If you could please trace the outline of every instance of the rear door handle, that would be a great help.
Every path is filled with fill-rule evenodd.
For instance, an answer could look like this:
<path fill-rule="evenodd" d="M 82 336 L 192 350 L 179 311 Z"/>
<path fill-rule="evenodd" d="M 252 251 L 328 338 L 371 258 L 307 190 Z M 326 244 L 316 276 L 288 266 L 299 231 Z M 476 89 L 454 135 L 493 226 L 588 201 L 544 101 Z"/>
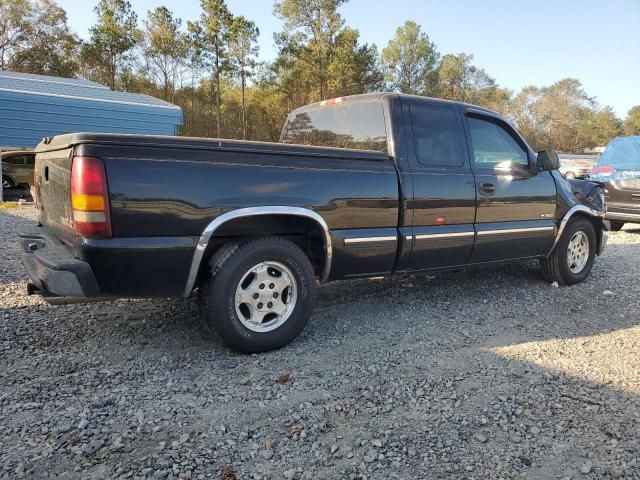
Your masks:
<path fill-rule="evenodd" d="M 483 195 L 494 195 L 495 193 L 495 185 L 491 183 L 483 183 L 479 184 L 479 193 Z"/>

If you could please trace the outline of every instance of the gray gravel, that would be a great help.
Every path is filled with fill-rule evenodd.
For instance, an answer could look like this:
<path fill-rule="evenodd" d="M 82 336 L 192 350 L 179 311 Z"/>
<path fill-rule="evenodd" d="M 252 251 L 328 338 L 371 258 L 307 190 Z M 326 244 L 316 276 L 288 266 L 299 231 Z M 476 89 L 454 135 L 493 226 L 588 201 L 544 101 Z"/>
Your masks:
<path fill-rule="evenodd" d="M 119 301 L 110 303 L 53 307 L 25 294 L 25 279 L 14 234 L 16 228 L 33 223 L 36 214 L 31 206 L 0 210 L 0 478 L 213 478 L 236 479 L 593 478 L 640 478 L 640 227 L 613 234 L 606 256 L 598 260 L 591 278 L 582 286 L 554 288 L 540 280 L 536 265 L 513 265 L 454 273 L 338 283 L 321 286 L 312 320 L 302 336 L 281 351 L 251 356 L 235 355 L 214 338 L 203 338 L 194 300 Z"/>

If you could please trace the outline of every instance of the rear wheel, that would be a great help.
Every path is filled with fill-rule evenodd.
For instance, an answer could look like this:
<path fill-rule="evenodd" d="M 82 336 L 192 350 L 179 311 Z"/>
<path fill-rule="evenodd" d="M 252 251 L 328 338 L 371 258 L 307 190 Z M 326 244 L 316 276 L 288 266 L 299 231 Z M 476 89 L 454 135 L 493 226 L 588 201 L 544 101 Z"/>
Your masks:
<path fill-rule="evenodd" d="M 596 234 L 593 225 L 589 220 L 579 217 L 571 221 L 564 230 L 562 236 L 550 256 L 545 259 L 541 260 L 541 271 L 544 278 L 549 282 L 556 282 L 561 285 L 572 285 L 582 282 L 589 276 L 595 259 L 596 245 Z"/>
<path fill-rule="evenodd" d="M 612 221 L 611 222 L 611 231 L 619 231 L 623 228 L 625 223 L 624 222 Z"/>
<path fill-rule="evenodd" d="M 200 301 L 202 317 L 206 325 L 213 330 L 228 344 L 236 350 L 248 353 L 263 352 L 281 347 L 289 343 L 302 331 L 308 320 L 312 307 L 315 286 L 312 265 L 303 251 L 293 243 L 277 237 L 264 237 L 241 244 L 226 245 L 210 261 L 210 271 L 200 289 Z"/>

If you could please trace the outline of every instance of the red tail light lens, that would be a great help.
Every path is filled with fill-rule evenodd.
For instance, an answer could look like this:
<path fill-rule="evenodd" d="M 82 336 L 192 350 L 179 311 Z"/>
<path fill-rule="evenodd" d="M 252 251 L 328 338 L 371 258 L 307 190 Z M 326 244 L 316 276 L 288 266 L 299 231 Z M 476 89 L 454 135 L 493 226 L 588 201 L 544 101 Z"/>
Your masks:
<path fill-rule="evenodd" d="M 595 165 L 591 168 L 590 175 L 591 177 L 598 176 L 609 176 L 614 174 L 615 173 L 615 169 L 613 167 L 605 165 Z"/>
<path fill-rule="evenodd" d="M 72 164 L 71 177 L 71 195 L 73 214 L 73 223 L 75 231 L 82 236 L 90 238 L 111 238 L 112 234 L 106 174 L 103 163 L 100 159 L 91 157 L 75 157 Z"/>

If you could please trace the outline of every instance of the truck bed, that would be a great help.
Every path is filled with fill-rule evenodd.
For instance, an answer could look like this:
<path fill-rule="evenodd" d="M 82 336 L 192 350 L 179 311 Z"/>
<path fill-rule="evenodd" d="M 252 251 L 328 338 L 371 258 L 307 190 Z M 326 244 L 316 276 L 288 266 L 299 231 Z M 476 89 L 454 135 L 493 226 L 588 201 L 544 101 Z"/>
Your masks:
<path fill-rule="evenodd" d="M 69 248 L 74 258 L 91 263 L 103 296 L 182 296 L 198 240 L 212 220 L 228 211 L 259 206 L 302 207 L 319 213 L 337 238 L 344 231 L 365 228 L 373 235 L 397 235 L 399 211 L 398 177 L 394 165 L 385 154 L 378 152 L 274 143 L 235 141 L 174 137 L 75 133 L 46 140 L 38 147 L 35 171 L 35 186 L 41 223 L 48 234 L 54 234 Z M 103 161 L 107 177 L 112 235 L 110 239 L 83 239 L 73 231 L 70 195 L 70 174 L 73 157 L 96 157 Z M 393 242 L 367 260 L 366 273 L 387 273 L 392 270 L 397 246 Z M 345 260 L 332 273 L 332 278 L 339 278 L 365 260 L 354 249 L 336 253 Z M 154 278 L 163 278 L 161 285 L 150 282 Z"/>

